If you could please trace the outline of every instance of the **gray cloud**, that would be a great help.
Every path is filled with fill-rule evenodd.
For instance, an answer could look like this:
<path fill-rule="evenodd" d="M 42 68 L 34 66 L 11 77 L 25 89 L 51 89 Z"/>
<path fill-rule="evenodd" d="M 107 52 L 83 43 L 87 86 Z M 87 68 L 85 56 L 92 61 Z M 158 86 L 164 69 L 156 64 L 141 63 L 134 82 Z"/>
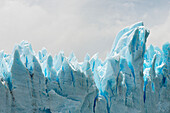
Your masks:
<path fill-rule="evenodd" d="M 6 52 L 10 53 L 16 43 L 18 43 L 23 40 L 28 40 L 32 45 L 35 51 L 39 51 L 42 47 L 46 47 L 48 51 L 53 54 L 58 54 L 59 50 L 64 50 L 67 57 L 73 50 L 80 61 L 82 60 L 87 52 L 92 55 L 99 51 L 100 58 L 104 59 L 106 55 L 110 50 L 115 37 L 118 32 L 124 27 L 132 24 L 138 21 L 144 21 L 146 27 L 151 28 L 151 35 L 149 40 L 149 44 L 152 43 L 161 46 L 160 43 L 154 43 L 159 40 L 158 36 L 162 38 L 166 41 L 168 41 L 168 37 L 169 35 L 167 31 L 170 27 L 165 24 L 170 22 L 168 15 L 170 10 L 169 6 L 170 4 L 167 0 L 158 1 L 160 0 L 149 0 L 151 1 L 145 0 L 141 1 L 137 0 L 109 0 L 105 1 L 101 0 L 74 0 L 70 1 L 52 0 L 0 0 L 0 16 L 1 14 L 0 23 L 0 50 L 4 49 Z"/>
<path fill-rule="evenodd" d="M 161 48 L 163 44 L 170 41 L 170 32 L 169 34 L 170 26 L 170 12 L 169 10 L 169 14 L 167 18 L 163 24 L 156 25 L 152 27 L 150 31 L 151 31 L 150 37 L 149 37 L 148 41 L 148 45 L 151 44 L 155 45 Z"/>

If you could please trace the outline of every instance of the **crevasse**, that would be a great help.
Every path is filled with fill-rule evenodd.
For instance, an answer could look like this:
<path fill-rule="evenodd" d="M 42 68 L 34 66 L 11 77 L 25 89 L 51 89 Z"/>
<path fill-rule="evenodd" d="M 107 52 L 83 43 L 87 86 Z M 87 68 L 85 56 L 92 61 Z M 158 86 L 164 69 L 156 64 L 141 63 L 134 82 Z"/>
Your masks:
<path fill-rule="evenodd" d="M 53 57 L 49 54 L 45 48 L 36 53 L 33 51 L 31 44 L 26 41 L 23 41 L 14 47 L 12 54 L 7 54 L 2 51 L 0 53 L 0 113 L 20 113 L 18 112 L 35 113 L 153 113 L 169 113 L 170 109 L 170 43 L 165 43 L 162 47 L 162 51 L 160 48 L 150 45 L 146 50 L 146 42 L 150 32 L 144 26 L 143 22 L 139 22 L 120 31 L 116 37 L 110 52 L 104 61 L 99 58 L 97 53 L 91 58 L 88 53 L 85 57 L 83 62 L 79 62 L 73 52 L 71 53 L 69 57 L 64 56 L 63 50 Z"/>

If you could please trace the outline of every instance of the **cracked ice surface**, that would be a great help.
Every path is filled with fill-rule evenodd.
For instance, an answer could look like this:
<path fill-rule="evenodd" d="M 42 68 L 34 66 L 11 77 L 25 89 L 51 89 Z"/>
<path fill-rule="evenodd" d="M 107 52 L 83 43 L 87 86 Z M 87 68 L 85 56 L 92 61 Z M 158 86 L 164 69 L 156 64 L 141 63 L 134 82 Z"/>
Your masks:
<path fill-rule="evenodd" d="M 150 32 L 144 27 L 143 22 L 139 22 L 131 26 L 125 28 L 118 33 L 116 37 L 110 52 L 104 61 L 99 58 L 97 53 L 91 57 L 87 54 L 84 59 L 84 62 L 79 62 L 73 52 L 69 57 L 64 56 L 63 50 L 53 57 L 49 54 L 45 48 L 44 48 L 37 53 L 34 52 L 30 43 L 23 41 L 14 47 L 12 54 L 7 54 L 0 50 L 0 113 L 55 113 L 152 113 L 170 113 L 170 43 L 165 43 L 162 47 L 162 51 L 160 48 L 150 45 L 146 50 L 146 42 Z"/>

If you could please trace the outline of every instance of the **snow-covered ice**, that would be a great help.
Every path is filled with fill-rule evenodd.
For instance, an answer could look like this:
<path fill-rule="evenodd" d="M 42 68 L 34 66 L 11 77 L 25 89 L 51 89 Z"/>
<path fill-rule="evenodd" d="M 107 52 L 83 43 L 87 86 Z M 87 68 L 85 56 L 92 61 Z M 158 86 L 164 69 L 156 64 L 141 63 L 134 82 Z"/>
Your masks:
<path fill-rule="evenodd" d="M 170 111 L 170 43 L 168 42 L 162 46 L 162 51 L 160 48 L 150 45 L 146 50 L 146 42 L 150 32 L 149 30 L 145 28 L 143 22 L 139 22 L 131 26 L 125 28 L 118 33 L 116 37 L 110 52 L 103 62 L 96 53 L 92 58 L 88 53 L 84 58 L 84 62 L 79 62 L 73 52 L 67 57 L 65 56 L 63 50 L 53 57 L 49 54 L 45 48 L 36 53 L 33 51 L 31 44 L 26 41 L 23 41 L 14 47 L 12 54 L 7 54 L 0 50 L 0 113 L 169 113 Z"/>

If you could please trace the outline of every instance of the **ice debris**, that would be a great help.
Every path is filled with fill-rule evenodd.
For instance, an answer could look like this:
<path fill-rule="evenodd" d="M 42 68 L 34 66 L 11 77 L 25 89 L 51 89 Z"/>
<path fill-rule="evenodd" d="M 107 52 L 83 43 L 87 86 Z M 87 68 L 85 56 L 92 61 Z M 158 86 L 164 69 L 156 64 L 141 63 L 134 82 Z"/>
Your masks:
<path fill-rule="evenodd" d="M 0 113 L 17 113 L 21 112 L 32 113 L 152 113 L 150 112 L 159 113 L 170 113 L 170 43 L 165 43 L 162 47 L 162 51 L 160 48 L 150 45 L 146 51 L 146 42 L 150 32 L 144 27 L 143 22 L 139 22 L 120 31 L 116 37 L 111 50 L 106 59 L 103 62 L 96 53 L 92 58 L 88 53 L 84 58 L 84 62 L 79 62 L 73 52 L 71 53 L 69 57 L 64 56 L 63 50 L 53 57 L 49 54 L 45 48 L 37 53 L 34 52 L 30 43 L 23 41 L 19 44 L 15 46 L 11 55 L 7 54 L 2 51 L 0 53 Z"/>

